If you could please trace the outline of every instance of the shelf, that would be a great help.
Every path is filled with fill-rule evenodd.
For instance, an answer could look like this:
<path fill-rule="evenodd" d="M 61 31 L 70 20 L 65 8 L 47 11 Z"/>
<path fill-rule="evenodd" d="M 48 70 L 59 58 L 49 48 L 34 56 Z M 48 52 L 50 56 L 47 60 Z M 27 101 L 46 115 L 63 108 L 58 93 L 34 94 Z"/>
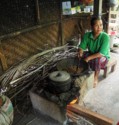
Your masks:
<path fill-rule="evenodd" d="M 63 19 L 76 18 L 84 18 L 89 17 L 94 14 L 91 12 L 87 13 L 81 12 L 83 13 L 78 13 L 70 15 L 62 15 Z"/>

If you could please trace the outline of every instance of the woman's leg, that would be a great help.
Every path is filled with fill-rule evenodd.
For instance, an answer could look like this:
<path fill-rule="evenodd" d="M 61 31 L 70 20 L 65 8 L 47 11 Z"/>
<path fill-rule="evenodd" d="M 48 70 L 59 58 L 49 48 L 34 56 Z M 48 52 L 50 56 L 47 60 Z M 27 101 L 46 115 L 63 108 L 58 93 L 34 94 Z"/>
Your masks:
<path fill-rule="evenodd" d="M 98 81 L 99 71 L 95 71 L 94 74 L 94 82 L 93 87 L 96 87 L 98 83 Z"/>
<path fill-rule="evenodd" d="M 108 61 L 106 57 L 99 57 L 101 58 L 96 58 L 92 60 L 91 60 L 87 63 L 91 66 L 90 67 L 94 72 L 94 86 L 95 88 L 98 82 L 98 78 L 100 71 L 100 69 L 104 68 L 106 65 Z M 83 58 L 85 58 L 91 55 L 89 52 L 85 52 L 83 56 Z"/>
<path fill-rule="evenodd" d="M 91 60 L 90 64 L 92 69 L 94 72 L 94 86 L 95 88 L 98 83 L 98 78 L 100 71 L 100 69 L 104 68 L 106 65 L 108 61 L 105 57 L 100 57 L 102 58 L 97 58 L 93 60 Z"/>

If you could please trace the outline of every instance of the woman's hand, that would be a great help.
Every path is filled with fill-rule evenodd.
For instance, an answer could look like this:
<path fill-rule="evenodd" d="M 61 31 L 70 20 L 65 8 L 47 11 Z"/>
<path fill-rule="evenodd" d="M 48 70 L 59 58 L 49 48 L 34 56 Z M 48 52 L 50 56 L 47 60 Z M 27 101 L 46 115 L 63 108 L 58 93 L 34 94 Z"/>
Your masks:
<path fill-rule="evenodd" d="M 78 52 L 78 58 L 81 58 L 83 55 L 83 53 Z"/>
<path fill-rule="evenodd" d="M 90 57 L 88 57 L 84 59 L 87 63 L 88 62 L 91 60 Z"/>
<path fill-rule="evenodd" d="M 78 51 L 78 58 L 81 58 L 83 55 L 83 51 L 84 50 L 80 49 Z"/>
<path fill-rule="evenodd" d="M 91 55 L 85 58 L 84 60 L 87 62 L 88 62 L 93 59 L 98 58 L 103 56 L 99 53 L 97 53 L 92 55 Z"/>

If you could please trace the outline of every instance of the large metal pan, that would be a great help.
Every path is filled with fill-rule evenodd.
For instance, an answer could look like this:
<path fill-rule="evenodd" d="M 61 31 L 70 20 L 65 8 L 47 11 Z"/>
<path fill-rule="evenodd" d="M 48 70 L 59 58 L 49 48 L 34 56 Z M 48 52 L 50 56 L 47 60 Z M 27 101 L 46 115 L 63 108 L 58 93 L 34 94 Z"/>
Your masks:
<path fill-rule="evenodd" d="M 79 76 L 89 73 L 90 69 L 88 63 L 83 60 L 84 59 L 80 59 L 77 57 L 72 57 L 68 58 L 61 60 L 57 63 L 57 66 L 56 66 L 58 70 L 63 71 L 61 70 L 66 71 L 69 73 L 70 73 L 71 76 Z"/>

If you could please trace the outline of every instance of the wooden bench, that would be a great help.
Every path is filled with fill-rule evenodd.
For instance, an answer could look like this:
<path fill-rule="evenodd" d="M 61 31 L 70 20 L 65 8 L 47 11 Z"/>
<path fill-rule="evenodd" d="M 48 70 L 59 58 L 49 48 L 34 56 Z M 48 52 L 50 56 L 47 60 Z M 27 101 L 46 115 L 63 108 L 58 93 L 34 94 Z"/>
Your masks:
<path fill-rule="evenodd" d="M 111 57 L 107 64 L 105 68 L 101 69 L 105 71 L 104 72 L 103 76 L 105 79 L 108 75 L 110 67 L 111 69 L 110 73 L 111 72 L 114 72 L 115 71 L 116 63 L 117 65 L 117 60 L 115 58 Z"/>

